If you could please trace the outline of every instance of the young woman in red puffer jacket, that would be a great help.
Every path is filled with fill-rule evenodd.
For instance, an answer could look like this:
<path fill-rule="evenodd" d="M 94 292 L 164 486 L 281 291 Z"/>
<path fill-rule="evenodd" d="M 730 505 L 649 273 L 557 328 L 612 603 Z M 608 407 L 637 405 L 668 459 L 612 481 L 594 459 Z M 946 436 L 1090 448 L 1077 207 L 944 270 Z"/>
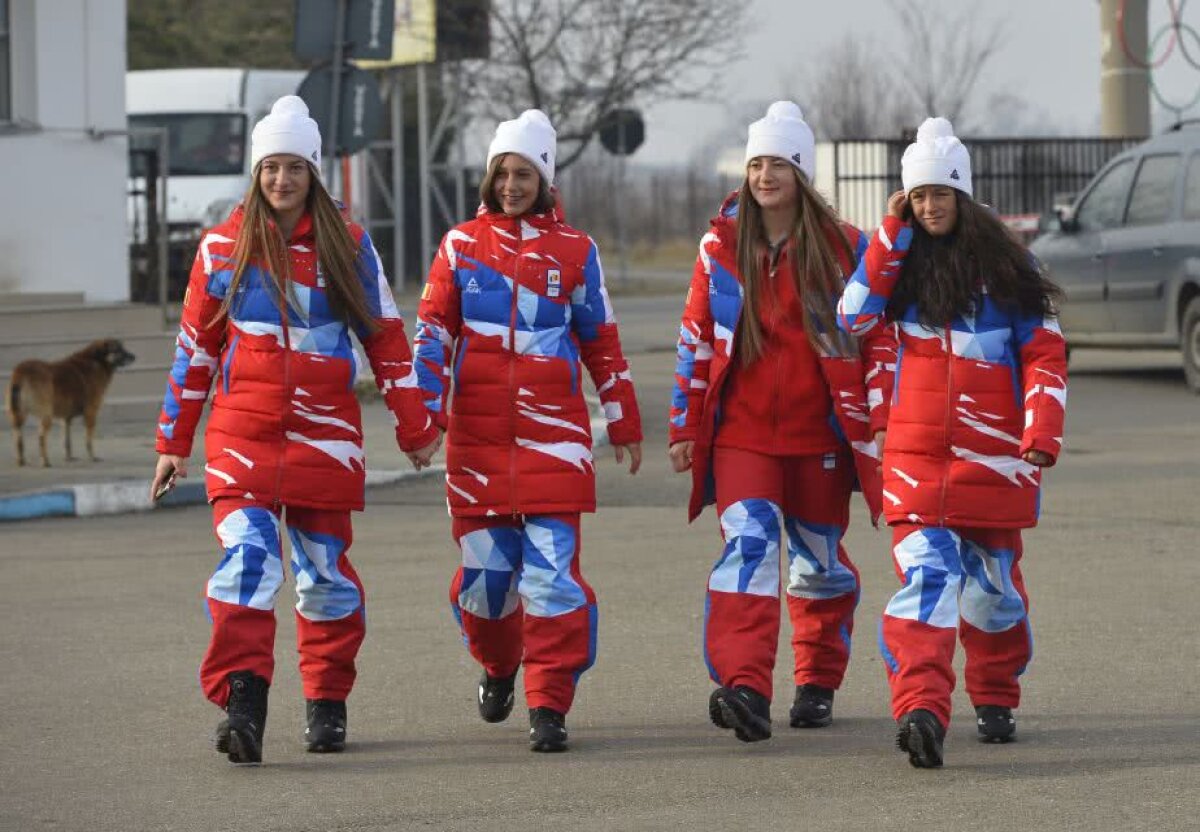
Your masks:
<path fill-rule="evenodd" d="M 365 465 L 360 414 L 354 390 L 358 367 L 349 331 L 359 336 L 387 405 L 395 417 L 397 442 L 418 468 L 427 465 L 441 437 L 422 405 L 404 328 L 375 249 L 364 230 L 345 219 L 318 179 L 321 139 L 302 99 L 286 95 L 252 133 L 253 180 L 241 206 L 202 239 L 184 299 L 178 345 L 158 425 L 158 461 L 150 494 L 157 496 L 186 474 L 195 430 L 215 376 L 217 383 L 205 438 L 207 491 L 224 557 L 206 588 L 213 635 L 199 673 L 203 691 L 229 714 L 218 726 L 216 747 L 236 764 L 261 762 L 268 693 L 274 669 L 275 597 L 283 582 L 282 533 L 286 527 L 292 546 L 291 565 L 299 598 L 296 608 L 298 647 L 308 721 L 306 740 L 310 752 L 341 751 L 346 737 L 346 701 L 356 676 L 355 659 L 365 633 L 364 589 L 347 556 L 352 540 L 350 513 L 363 508 Z"/>
<path fill-rule="evenodd" d="M 566 715 L 573 701 L 577 680 L 596 658 L 597 599 L 580 572 L 580 513 L 595 511 L 595 479 L 589 411 L 583 397 L 585 367 L 597 389 L 618 463 L 629 453 L 631 474 L 640 467 L 641 424 L 635 392 L 621 346 L 595 242 L 567 224 L 550 188 L 554 174 L 556 134 L 543 112 L 532 110 L 500 125 L 490 146 L 478 217 L 451 230 L 439 246 L 419 308 L 415 350 L 420 383 L 436 423 L 447 430 L 446 481 L 453 536 L 461 551 L 462 563 L 451 582 L 450 601 L 470 652 L 483 667 L 478 703 L 482 718 L 492 723 L 506 719 L 512 708 L 515 677 L 523 663 L 533 751 L 562 751 L 567 747 Z"/>
<path fill-rule="evenodd" d="M 871 440 L 875 406 L 886 396 L 881 368 L 894 359 L 894 343 L 886 331 L 861 347 L 837 331 L 834 304 L 867 241 L 857 229 L 843 223 L 810 184 L 815 165 L 813 136 L 795 103 L 777 102 L 749 130 L 746 178 L 740 191 L 729 198 L 702 241 L 682 321 L 670 424 L 670 457 L 676 471 L 692 470 L 689 520 L 715 499 L 725 545 L 708 581 L 704 644 L 710 675 L 718 686 L 709 699 L 710 719 L 747 743 L 771 737 L 772 672 L 780 623 L 780 555 L 787 553 L 787 607 L 793 630 L 795 696 L 789 719 L 793 728 L 830 725 L 834 694 L 845 674 L 859 586 L 858 573 L 841 542 L 848 523 L 851 491 L 860 480 L 875 518 L 878 514 L 877 455 Z"/>

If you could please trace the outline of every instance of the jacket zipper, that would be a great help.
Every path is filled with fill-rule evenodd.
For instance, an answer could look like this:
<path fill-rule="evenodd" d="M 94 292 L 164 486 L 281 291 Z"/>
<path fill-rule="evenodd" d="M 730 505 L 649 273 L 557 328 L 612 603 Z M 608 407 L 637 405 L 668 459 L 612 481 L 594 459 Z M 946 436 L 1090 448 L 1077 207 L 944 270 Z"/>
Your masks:
<path fill-rule="evenodd" d="M 946 406 L 944 423 L 945 469 L 942 479 L 939 506 L 938 525 L 942 526 L 946 525 L 946 495 L 953 454 L 951 448 L 950 437 L 953 402 L 953 361 L 954 357 L 951 336 L 951 322 L 945 323 L 944 338 L 944 349 L 946 354 L 947 372 Z"/>
<path fill-rule="evenodd" d="M 508 403 L 510 427 L 510 504 L 511 514 L 515 518 L 519 515 L 517 493 L 516 403 L 518 399 L 515 383 L 515 371 L 517 359 L 515 340 L 518 295 L 519 289 L 519 271 L 524 245 L 523 235 L 521 235 L 520 220 L 516 221 L 516 233 L 520 240 L 517 247 L 517 255 L 514 261 L 511 297 L 509 336 L 509 399 Z"/>
<path fill-rule="evenodd" d="M 276 508 L 281 506 L 281 487 L 287 444 L 286 427 L 285 422 L 290 404 L 290 329 L 288 323 L 287 301 L 286 297 L 288 277 L 284 275 L 281 282 L 279 302 L 284 345 L 283 364 L 283 399 L 281 411 L 280 434 L 280 452 L 277 459 L 276 481 L 273 495 Z M 285 258 L 290 258 L 290 246 L 285 241 Z"/>

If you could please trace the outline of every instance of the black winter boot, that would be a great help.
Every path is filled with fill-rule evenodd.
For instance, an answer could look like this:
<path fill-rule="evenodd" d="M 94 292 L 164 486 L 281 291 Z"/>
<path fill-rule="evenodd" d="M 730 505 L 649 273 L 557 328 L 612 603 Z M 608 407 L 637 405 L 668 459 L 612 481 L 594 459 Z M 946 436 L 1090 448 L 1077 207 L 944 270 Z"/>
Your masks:
<path fill-rule="evenodd" d="M 322 699 L 306 700 L 307 726 L 305 732 L 305 740 L 308 752 L 317 753 L 337 753 L 343 751 L 345 746 L 347 718 L 345 701 Z"/>
<path fill-rule="evenodd" d="M 768 739 L 772 736 L 769 699 L 748 687 L 738 686 L 734 688 L 720 687 L 710 696 L 710 718 L 720 727 L 733 729 L 737 738 L 744 742 L 754 742 Z M 721 718 L 718 722 L 717 712 Z"/>
<path fill-rule="evenodd" d="M 269 683 L 264 679 L 248 671 L 238 671 L 228 675 L 229 696 L 226 707 L 227 717 L 224 724 L 228 734 L 224 746 L 229 760 L 236 764 L 257 764 L 262 762 L 262 744 L 267 715 Z M 218 751 L 222 744 L 222 726 L 218 726 Z"/>
<path fill-rule="evenodd" d="M 831 724 L 834 695 L 833 689 L 810 684 L 803 684 L 796 687 L 795 699 L 790 711 L 790 726 L 798 728 L 806 728 L 825 727 Z"/>
<path fill-rule="evenodd" d="M 1016 722 L 1011 708 L 995 705 L 980 705 L 975 708 L 977 719 L 977 727 L 980 741 L 986 743 L 1007 743 L 1016 740 Z"/>
<path fill-rule="evenodd" d="M 565 716 L 551 708 L 543 707 L 536 707 L 529 710 L 530 726 L 530 736 L 531 750 L 537 752 L 561 752 L 567 750 L 568 735 L 565 726 Z"/>
<path fill-rule="evenodd" d="M 506 677 L 491 677 L 485 672 L 480 681 L 478 689 L 478 706 L 480 715 L 485 722 L 492 723 L 499 723 L 507 719 L 511 712 L 514 701 L 514 688 L 516 673 Z"/>
<path fill-rule="evenodd" d="M 923 709 L 916 709 L 900 717 L 897 744 L 900 750 L 908 753 L 910 765 L 920 768 L 937 768 L 943 766 L 943 745 L 945 734 L 945 729 L 933 713 Z"/>

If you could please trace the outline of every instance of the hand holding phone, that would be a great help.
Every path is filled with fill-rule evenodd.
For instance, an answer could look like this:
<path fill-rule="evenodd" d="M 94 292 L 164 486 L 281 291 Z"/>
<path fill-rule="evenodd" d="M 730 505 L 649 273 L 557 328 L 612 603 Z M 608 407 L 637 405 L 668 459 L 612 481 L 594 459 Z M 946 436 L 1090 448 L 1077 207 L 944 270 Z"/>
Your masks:
<path fill-rule="evenodd" d="M 155 503 L 172 490 L 175 486 L 177 478 L 187 476 L 186 460 L 176 456 L 164 454 L 158 457 L 150 489 L 150 497 Z"/>

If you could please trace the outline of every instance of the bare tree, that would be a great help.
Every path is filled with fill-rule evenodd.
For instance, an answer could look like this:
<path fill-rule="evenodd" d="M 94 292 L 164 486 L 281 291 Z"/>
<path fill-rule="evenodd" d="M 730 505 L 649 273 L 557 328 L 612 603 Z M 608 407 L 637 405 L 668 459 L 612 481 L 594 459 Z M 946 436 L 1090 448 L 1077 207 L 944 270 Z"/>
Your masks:
<path fill-rule="evenodd" d="M 907 93 L 879 60 L 880 51 L 876 44 L 857 35 L 849 34 L 825 49 L 817 61 L 805 63 L 799 73 L 799 82 L 785 80 L 785 89 L 799 103 L 819 136 L 830 140 L 876 138 L 898 135 L 908 119 Z M 816 66 L 815 72 L 806 68 Z"/>
<path fill-rule="evenodd" d="M 950 11 L 945 4 L 933 8 L 930 4 L 889 0 L 889 4 L 899 23 L 903 34 L 899 48 L 895 52 L 899 76 L 913 98 L 920 116 L 938 115 L 947 117 L 956 124 L 968 115 L 968 104 L 983 71 L 999 50 L 1005 38 L 1003 24 L 984 20 L 978 0 L 966 7 L 956 6 L 958 11 Z"/>
<path fill-rule="evenodd" d="M 471 87 L 479 114 L 492 119 L 512 118 L 519 110 L 533 106 L 545 111 L 557 128 L 560 148 L 559 169 L 568 168 L 588 147 L 605 115 L 617 106 L 645 105 L 667 98 L 695 97 L 711 83 L 717 72 L 740 54 L 743 4 L 718 0 L 493 0 L 491 7 L 491 60 L 472 65 Z"/>

